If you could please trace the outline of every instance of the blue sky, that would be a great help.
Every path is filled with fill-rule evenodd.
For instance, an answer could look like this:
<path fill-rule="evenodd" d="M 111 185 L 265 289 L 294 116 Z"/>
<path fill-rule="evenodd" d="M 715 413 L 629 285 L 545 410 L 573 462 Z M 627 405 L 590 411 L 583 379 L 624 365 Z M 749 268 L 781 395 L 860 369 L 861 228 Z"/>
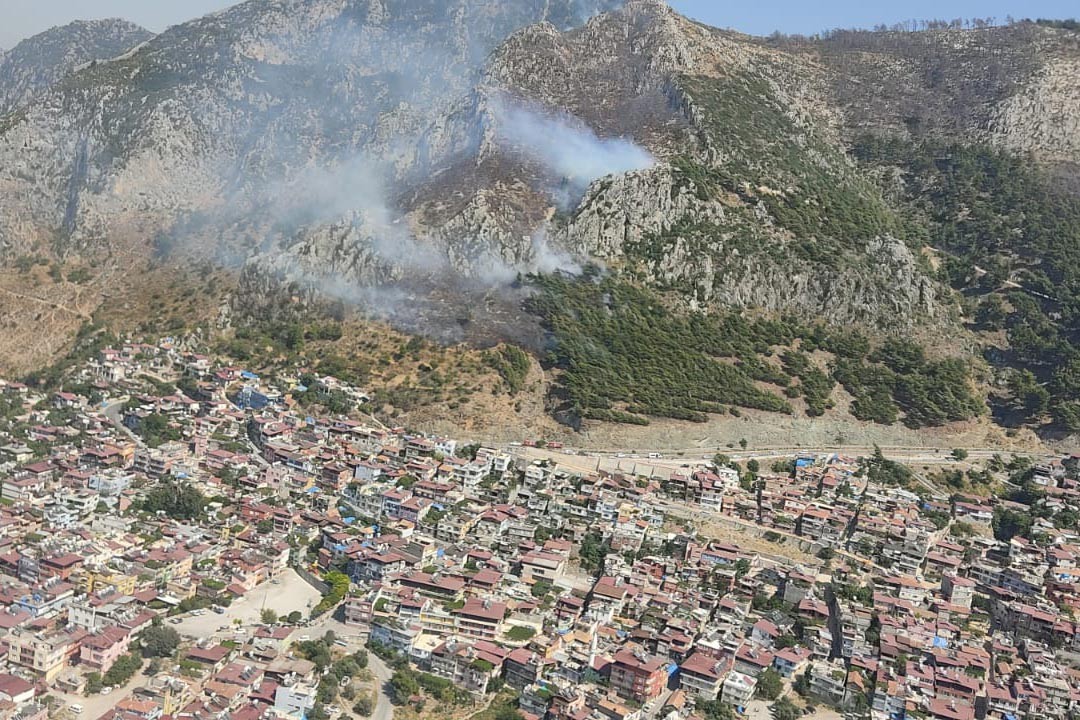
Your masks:
<path fill-rule="evenodd" d="M 728 27 L 754 34 L 766 34 L 778 29 L 784 32 L 809 34 L 833 27 L 870 26 L 881 22 L 892 23 L 910 19 L 943 19 L 981 17 L 1071 17 L 1080 14 L 1076 0 L 909 0 L 902 3 L 889 4 L 852 0 L 754 0 L 748 2 L 730 2 L 722 0 L 670 0 L 673 7 L 704 22 L 721 27 Z M 54 26 L 74 20 L 107 17 L 124 17 L 155 31 L 231 4 L 234 0 L 56 0 L 0 0 L 0 47 L 9 48 L 21 39 Z"/>

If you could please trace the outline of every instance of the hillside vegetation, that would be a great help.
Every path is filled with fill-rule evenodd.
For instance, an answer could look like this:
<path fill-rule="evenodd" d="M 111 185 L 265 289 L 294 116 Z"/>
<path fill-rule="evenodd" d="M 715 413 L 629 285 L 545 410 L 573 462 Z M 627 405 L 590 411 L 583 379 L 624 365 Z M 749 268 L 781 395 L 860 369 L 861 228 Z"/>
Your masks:
<path fill-rule="evenodd" d="M 865 336 L 790 320 L 750 319 L 735 313 L 682 313 L 669 309 L 655 293 L 618 280 L 587 274 L 585 278 L 541 277 L 533 280 L 541 292 L 528 303 L 552 334 L 554 346 L 546 361 L 559 371 L 558 392 L 562 412 L 573 421 L 589 419 L 646 425 L 649 415 L 704 422 L 709 413 L 737 413 L 739 407 L 791 414 L 793 398 L 804 398 L 807 415 L 821 415 L 830 405 L 837 380 L 856 398 L 851 411 L 857 418 L 888 425 L 901 420 L 911 428 L 940 425 L 977 416 L 985 406 L 975 393 L 967 365 L 959 359 L 930 361 L 916 343 L 891 337 L 874 350 Z M 808 354 L 820 350 L 833 357 L 827 372 L 814 364 Z"/>
<path fill-rule="evenodd" d="M 938 248 L 945 253 L 941 276 L 964 295 L 973 329 L 1006 332 L 1007 348 L 991 348 L 986 356 L 1000 368 L 1010 394 L 1005 400 L 1023 421 L 1039 423 L 1046 419 L 1071 431 L 1080 429 L 1080 197 L 1055 185 L 1029 161 L 988 147 L 865 137 L 856 145 L 855 153 L 865 164 L 900 167 L 903 174 L 904 200 L 925 220 Z"/>

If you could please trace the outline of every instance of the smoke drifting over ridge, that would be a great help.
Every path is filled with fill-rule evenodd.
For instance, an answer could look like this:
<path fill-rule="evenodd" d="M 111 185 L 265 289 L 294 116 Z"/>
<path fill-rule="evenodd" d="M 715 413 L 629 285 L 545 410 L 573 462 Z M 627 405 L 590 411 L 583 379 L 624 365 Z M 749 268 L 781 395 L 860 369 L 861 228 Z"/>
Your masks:
<path fill-rule="evenodd" d="M 351 224 L 371 241 L 373 251 L 384 261 L 409 272 L 428 274 L 446 269 L 448 260 L 431 245 L 420 241 L 411 231 L 405 217 L 392 206 L 388 199 L 389 182 L 385 171 L 376 162 L 358 155 L 330 166 L 306 168 L 290 182 L 274 185 L 269 192 L 269 206 L 277 224 L 287 227 L 308 226 L 346 222 Z"/>
<path fill-rule="evenodd" d="M 546 111 L 538 106 L 518 101 L 499 95 L 490 103 L 496 135 L 500 143 L 520 152 L 562 178 L 561 188 L 552 189 L 556 201 L 562 209 L 567 209 L 577 202 L 590 183 L 602 177 L 650 168 L 656 161 L 649 152 L 628 138 L 601 138 L 583 121 L 567 113 Z"/>
<path fill-rule="evenodd" d="M 286 108 L 257 118 L 233 175 L 236 201 L 223 204 L 231 226 L 243 229 L 246 216 L 257 220 L 245 259 L 255 296 L 270 291 L 272 281 L 356 305 L 371 315 L 418 332 L 448 339 L 459 313 L 470 315 L 472 324 L 508 317 L 526 293 L 516 282 L 522 273 L 580 272 L 581 261 L 549 239 L 542 207 L 556 206 L 567 212 L 577 205 L 591 182 L 605 176 L 650 167 L 655 163 L 650 153 L 627 138 L 603 138 L 578 117 L 505 94 L 488 95 L 474 84 L 483 81 L 482 65 L 496 42 L 524 22 L 544 19 L 561 28 L 573 27 L 622 4 L 621 0 L 499 0 L 491 13 L 479 11 L 485 4 L 461 3 L 471 11 L 442 18 L 454 2 L 433 11 L 434 24 L 422 31 L 396 18 L 337 18 L 322 26 L 320 44 L 306 49 L 289 36 L 268 40 L 268 45 L 295 48 L 296 66 L 331 78 L 325 85 L 329 92 L 298 91 L 287 72 L 264 72 L 259 88 Z M 464 206 L 471 215 L 455 226 L 477 229 L 449 232 L 443 218 L 432 222 L 415 190 L 439 174 L 467 165 L 492 149 L 532 191 L 521 195 L 530 208 L 529 221 L 515 223 L 498 203 L 473 202 L 477 188 L 464 183 L 451 194 L 430 196 L 442 207 Z M 445 22 L 449 27 L 465 23 L 464 45 L 431 29 Z"/>
<path fill-rule="evenodd" d="M 467 272 L 459 274 L 437 241 L 414 232 L 407 216 L 390 201 L 399 188 L 385 164 L 359 155 L 344 160 L 302 169 L 289 180 L 277 183 L 268 188 L 266 208 L 277 226 L 286 228 L 315 227 L 328 224 L 350 225 L 370 243 L 372 252 L 394 269 L 393 278 L 430 279 L 437 274 L 445 281 L 489 288 L 514 282 L 521 272 L 579 272 L 580 261 L 548 241 L 546 224 L 532 229 L 525 256 L 511 261 L 487 252 L 471 258 Z M 499 94 L 488 105 L 488 121 L 492 123 L 499 151 L 514 153 L 540 165 L 553 179 L 547 187 L 535 187 L 563 210 L 573 209 L 590 184 L 601 177 L 652 167 L 656 162 L 649 152 L 627 138 L 602 138 L 581 120 L 563 111 L 547 111 L 527 102 Z M 336 296 L 349 296 L 345 280 L 325 275 L 318 282 Z"/>

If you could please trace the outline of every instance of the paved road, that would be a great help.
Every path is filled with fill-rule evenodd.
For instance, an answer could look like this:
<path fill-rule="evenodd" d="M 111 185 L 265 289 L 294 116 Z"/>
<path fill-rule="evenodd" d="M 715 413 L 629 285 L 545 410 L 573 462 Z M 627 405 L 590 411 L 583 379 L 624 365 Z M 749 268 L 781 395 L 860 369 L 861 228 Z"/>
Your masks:
<path fill-rule="evenodd" d="M 834 453 L 857 457 L 867 457 L 873 454 L 874 447 L 808 448 L 771 448 L 735 451 L 724 448 L 695 448 L 665 453 L 662 458 L 650 458 L 643 454 L 607 451 L 580 451 L 570 448 L 555 450 L 516 446 L 509 449 L 511 453 L 526 460 L 550 460 L 571 471 L 585 473 L 599 470 L 663 476 L 686 467 L 698 467 L 710 462 L 715 453 L 721 453 L 734 460 L 749 460 L 768 461 L 791 458 L 804 453 L 823 454 Z M 888 458 L 910 464 L 933 465 L 956 465 L 947 449 L 883 447 L 882 452 Z M 996 449 L 969 449 L 967 462 L 990 459 L 996 455 L 1008 457 L 1012 454 Z"/>
<path fill-rule="evenodd" d="M 112 400 L 100 408 L 100 412 L 119 430 L 141 447 L 145 447 L 141 438 L 134 433 L 122 423 L 123 408 L 129 400 L 129 396 L 124 396 Z"/>
<path fill-rule="evenodd" d="M 97 694 L 86 697 L 61 692 L 54 689 L 48 693 L 61 700 L 65 703 L 65 709 L 60 711 L 58 717 L 65 718 L 95 720 L 114 708 L 119 702 L 129 695 L 131 690 L 142 686 L 145 682 L 147 677 L 140 669 L 125 686 L 117 688 L 105 695 Z M 84 711 L 80 714 L 76 714 L 70 710 L 71 705 L 81 705 Z M 144 665 L 145 670 L 148 660 Z"/>
<path fill-rule="evenodd" d="M 376 708 L 372 716 L 372 720 L 392 720 L 393 712 L 393 706 L 388 693 L 388 684 L 393 673 L 382 659 L 372 653 L 369 653 L 369 668 L 376 679 L 376 685 L 378 694 Z"/>

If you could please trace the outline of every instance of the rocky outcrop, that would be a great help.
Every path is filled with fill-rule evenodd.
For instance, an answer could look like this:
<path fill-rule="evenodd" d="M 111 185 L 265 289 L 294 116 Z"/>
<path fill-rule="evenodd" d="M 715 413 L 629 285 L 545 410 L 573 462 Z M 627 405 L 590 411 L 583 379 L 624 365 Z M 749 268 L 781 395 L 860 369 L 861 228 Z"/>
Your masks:
<path fill-rule="evenodd" d="M 118 19 L 79 21 L 46 31 L 21 42 L 9 51 L 0 55 L 0 115 L 4 115 L 29 102 L 46 91 L 72 72 L 91 63 L 111 59 L 127 52 L 153 37 L 152 33 L 134 24 Z"/>
<path fill-rule="evenodd" d="M 363 159 L 383 173 L 386 165 L 404 174 L 415 170 L 416 139 L 476 83 L 484 56 L 511 32 L 532 22 L 551 21 L 560 27 L 615 4 L 613 0 L 517 0 L 511 3 L 465 1 L 432 3 L 421 0 L 280 0 L 246 4 L 170 29 L 122 57 L 83 68 L 24 108 L 0 122 L 0 248 L 19 253 L 47 235 L 66 251 L 106 243 L 114 224 L 137 221 L 142 231 L 169 229 L 182 217 L 195 213 L 229 220 L 275 205 L 281 186 L 310 170 Z"/>
<path fill-rule="evenodd" d="M 569 266 L 589 259 L 676 294 L 693 307 L 728 305 L 825 317 L 836 322 L 899 325 L 944 316 L 932 282 L 899 236 L 882 190 L 848 155 L 845 140 L 860 132 L 929 133 L 966 140 L 992 140 L 1058 164 L 1076 163 L 1080 152 L 1075 75 L 1080 52 L 1073 34 L 1037 26 L 911 33 L 837 33 L 819 40 L 756 39 L 691 23 L 657 0 L 487 0 L 272 0 L 248 3 L 171 29 L 121 55 L 40 85 L 32 102 L 0 119 L 0 257 L 41 250 L 88 254 L 127 238 L 170 238 L 169 247 L 202 247 L 246 268 L 243 287 L 260 294 L 276 282 L 360 300 L 366 287 L 421 280 L 430 285 L 505 283 L 519 272 Z M 531 140 L 515 125 L 523 119 L 549 125 Z M 629 147 L 636 160 L 618 159 Z"/>
<path fill-rule="evenodd" d="M 1054 164 L 1077 164 L 1080 160 L 1080 85 L 1075 81 L 1080 75 L 1080 57 L 1055 58 L 1039 71 L 1028 85 L 997 108 L 991 121 L 990 130 L 993 137 L 1005 147 L 1026 154 L 1032 154 L 1044 162 Z"/>

